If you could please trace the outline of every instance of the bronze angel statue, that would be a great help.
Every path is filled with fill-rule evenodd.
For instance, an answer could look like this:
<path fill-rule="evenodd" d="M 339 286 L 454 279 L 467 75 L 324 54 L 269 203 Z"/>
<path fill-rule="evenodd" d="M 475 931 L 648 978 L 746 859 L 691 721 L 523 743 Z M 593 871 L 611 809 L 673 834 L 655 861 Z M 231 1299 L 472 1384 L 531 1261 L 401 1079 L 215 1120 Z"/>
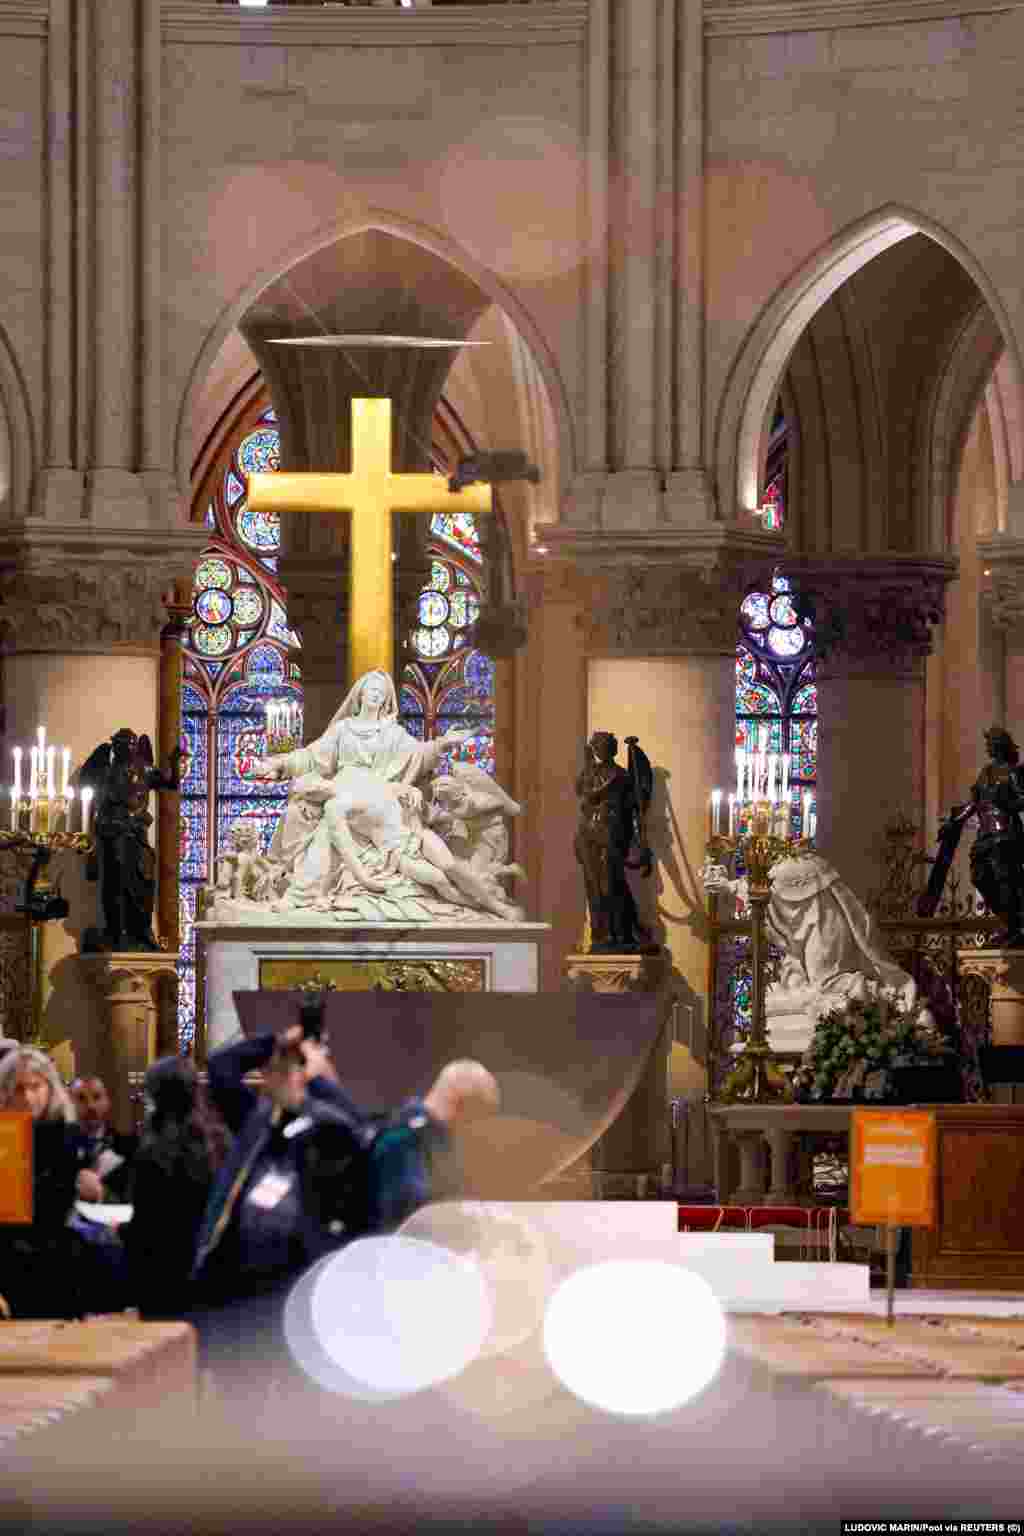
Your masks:
<path fill-rule="evenodd" d="M 122 728 L 93 751 L 80 770 L 80 785 L 91 788 L 95 796 L 95 852 L 87 863 L 86 878 L 99 883 L 99 902 L 103 928 L 89 928 L 83 937 L 83 951 L 152 951 L 160 949 L 152 927 L 156 890 L 156 857 L 147 837 L 153 818 L 148 808 L 150 791 L 178 791 L 181 746 L 171 751 L 168 774 L 154 767 L 153 748 L 147 735 L 138 736 L 130 728 Z"/>
<path fill-rule="evenodd" d="M 575 783 L 580 812 L 575 843 L 576 858 L 583 870 L 590 921 L 592 953 L 629 953 L 650 948 L 650 935 L 640 922 L 637 906 L 626 877 L 626 868 L 638 869 L 646 878 L 653 870 L 653 856 L 647 840 L 646 815 L 653 791 L 653 771 L 635 736 L 627 738 L 630 765 L 625 770 L 615 761 L 619 743 L 612 733 L 597 731 L 586 744 L 584 766 Z"/>

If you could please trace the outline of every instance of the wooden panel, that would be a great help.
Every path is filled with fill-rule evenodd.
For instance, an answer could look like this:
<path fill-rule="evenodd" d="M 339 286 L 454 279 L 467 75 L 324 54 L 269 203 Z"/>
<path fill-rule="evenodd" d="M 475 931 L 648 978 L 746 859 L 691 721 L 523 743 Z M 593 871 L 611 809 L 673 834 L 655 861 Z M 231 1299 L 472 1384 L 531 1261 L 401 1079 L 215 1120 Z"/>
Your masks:
<path fill-rule="evenodd" d="M 118 1388 L 112 1400 L 120 1407 L 142 1408 L 165 1401 L 173 1392 L 193 1393 L 196 1383 L 196 1349 L 194 1329 L 184 1323 L 149 1323 L 120 1318 L 68 1323 L 49 1321 L 6 1322 L 0 1325 L 0 1386 L 10 1378 L 25 1376 L 108 1378 Z"/>
<path fill-rule="evenodd" d="M 1024 1106 L 988 1105 L 952 1106 L 937 1110 L 939 1205 L 937 1229 L 914 1233 L 912 1286 L 971 1289 L 1024 1289 Z"/>

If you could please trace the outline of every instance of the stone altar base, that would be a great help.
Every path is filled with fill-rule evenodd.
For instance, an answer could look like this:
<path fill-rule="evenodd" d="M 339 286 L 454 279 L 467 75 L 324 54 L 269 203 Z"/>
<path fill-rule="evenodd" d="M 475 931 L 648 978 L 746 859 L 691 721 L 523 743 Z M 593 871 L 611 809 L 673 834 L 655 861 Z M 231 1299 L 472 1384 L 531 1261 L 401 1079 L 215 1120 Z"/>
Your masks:
<path fill-rule="evenodd" d="M 239 1035 L 233 992 L 297 987 L 320 978 L 333 981 L 339 991 L 365 991 L 378 987 L 405 991 L 537 993 L 540 944 L 550 931 L 549 924 L 485 922 L 450 926 L 383 924 L 344 928 L 326 918 L 287 925 L 275 914 L 237 926 L 208 921 L 196 922 L 197 951 L 196 1054 L 198 1059 Z"/>

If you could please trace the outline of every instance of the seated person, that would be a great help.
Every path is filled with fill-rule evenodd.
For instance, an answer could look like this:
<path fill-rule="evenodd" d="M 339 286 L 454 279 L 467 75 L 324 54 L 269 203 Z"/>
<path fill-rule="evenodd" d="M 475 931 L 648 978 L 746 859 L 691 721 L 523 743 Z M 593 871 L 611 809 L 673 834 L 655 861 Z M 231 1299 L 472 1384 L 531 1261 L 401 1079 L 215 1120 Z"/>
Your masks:
<path fill-rule="evenodd" d="M 15 1317 L 59 1318 L 80 1316 L 90 1302 L 84 1246 L 78 1243 L 67 1224 L 73 1208 L 80 1165 L 81 1146 L 73 1103 L 50 1058 L 42 1051 L 20 1045 L 7 1052 L 0 1063 L 0 1109 L 27 1112 L 33 1117 L 33 1218 L 31 1224 L 0 1227 L 0 1292 L 6 1299 Z"/>
<path fill-rule="evenodd" d="M 111 1100 L 103 1080 L 99 1076 L 77 1077 L 71 1084 L 71 1095 L 77 1114 L 82 1146 L 82 1170 L 78 1183 L 78 1197 L 86 1201 L 130 1204 L 132 1200 L 133 1159 L 138 1146 L 138 1136 L 119 1132 L 110 1124 Z"/>
<path fill-rule="evenodd" d="M 474 1102 L 497 1105 L 497 1084 L 477 1063 L 448 1068 L 424 1100 L 413 1100 L 389 1117 L 372 1117 L 359 1110 L 341 1088 L 325 1047 L 297 1026 L 278 1039 L 269 1034 L 227 1046 L 212 1055 L 208 1064 L 210 1096 L 236 1140 L 213 1188 L 200 1235 L 193 1275 L 199 1308 L 190 1315 L 199 1331 L 206 1361 L 215 1367 L 248 1369 L 256 1361 L 282 1364 L 286 1359 L 280 1320 L 284 1301 L 296 1278 L 313 1262 L 349 1240 L 381 1225 L 393 1225 L 431 1196 L 431 1151 L 445 1146 L 447 1127 Z M 265 1100 L 243 1082 L 246 1073 L 264 1068 Z"/>

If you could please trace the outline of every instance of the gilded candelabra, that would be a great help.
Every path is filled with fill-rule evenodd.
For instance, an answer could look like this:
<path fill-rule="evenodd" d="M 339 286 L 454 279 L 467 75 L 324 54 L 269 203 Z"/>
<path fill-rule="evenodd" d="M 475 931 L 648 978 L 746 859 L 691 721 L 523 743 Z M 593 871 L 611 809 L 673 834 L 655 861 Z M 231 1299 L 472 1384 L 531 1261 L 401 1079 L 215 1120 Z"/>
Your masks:
<path fill-rule="evenodd" d="M 751 1022 L 748 1037 L 722 1087 L 721 1099 L 767 1102 L 788 1098 L 790 1089 L 784 1072 L 775 1064 L 767 1037 L 766 1002 L 768 959 L 766 920 L 771 894 L 771 870 L 779 860 L 812 851 L 813 844 L 809 835 L 809 808 L 805 806 L 803 833 L 798 839 L 789 833 L 790 801 L 756 797 L 745 804 L 730 804 L 728 833 L 719 830 L 719 798 L 717 791 L 712 803 L 712 830 L 707 846 L 708 865 L 717 868 L 741 861 L 746 874 L 750 919 L 751 951 Z M 706 882 L 712 894 L 719 882 L 709 875 Z"/>
<path fill-rule="evenodd" d="M 29 995 L 30 1033 L 33 1039 L 41 1034 L 43 987 L 43 957 L 40 929 L 46 922 L 60 919 L 68 915 L 68 904 L 55 890 L 49 878 L 48 869 L 54 853 L 90 854 L 96 847 L 92 835 L 82 832 L 31 830 L 7 831 L 0 829 L 0 853 L 11 853 L 26 871 L 24 900 L 15 910 L 25 915 L 29 933 Z"/>

